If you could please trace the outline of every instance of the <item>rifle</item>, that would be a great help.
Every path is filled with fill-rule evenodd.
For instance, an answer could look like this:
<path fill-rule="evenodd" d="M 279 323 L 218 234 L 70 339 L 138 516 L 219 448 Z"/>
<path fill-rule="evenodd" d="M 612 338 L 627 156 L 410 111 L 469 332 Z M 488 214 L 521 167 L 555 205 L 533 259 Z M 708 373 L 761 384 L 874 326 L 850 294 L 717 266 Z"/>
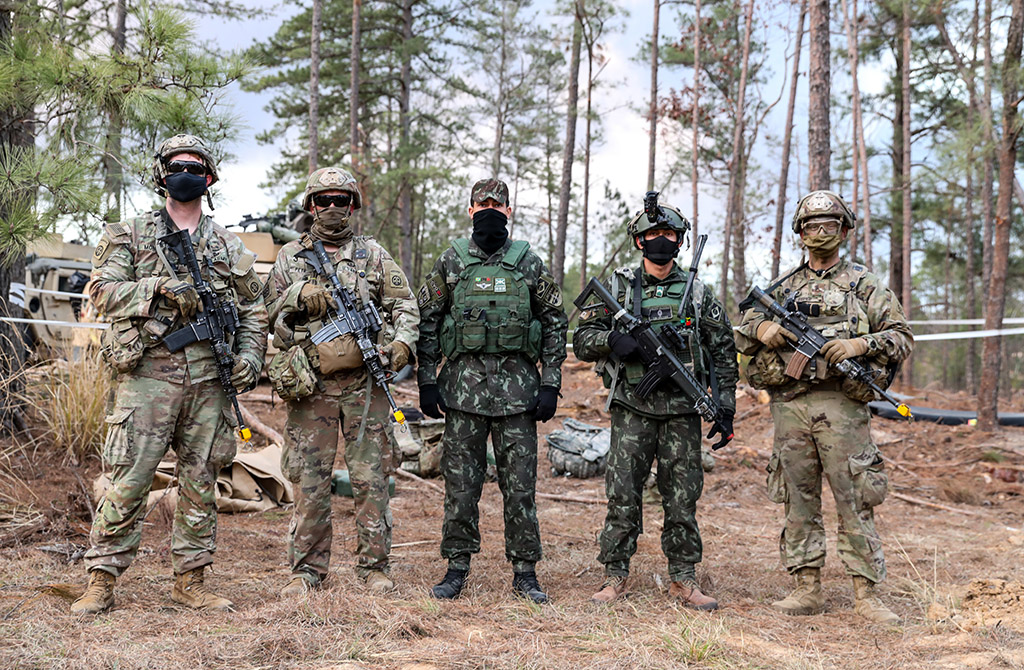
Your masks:
<path fill-rule="evenodd" d="M 215 293 L 211 284 L 202 277 L 198 260 L 188 231 L 180 230 L 158 238 L 160 242 L 168 246 L 177 256 L 178 260 L 186 266 L 191 276 L 193 286 L 201 300 L 201 309 L 191 323 L 167 335 L 162 341 L 174 353 L 195 342 L 208 341 L 214 356 L 219 379 L 226 395 L 232 404 L 238 421 L 238 435 L 247 443 L 251 438 L 251 431 L 245 424 L 237 399 L 238 391 L 230 381 L 235 358 L 227 339 L 228 335 L 233 334 L 239 324 L 237 308 L 233 302 L 223 300 Z M 212 273 L 212 261 L 206 256 L 208 272 Z"/>
<path fill-rule="evenodd" d="M 387 384 L 393 375 L 383 367 L 379 353 L 374 345 L 373 338 L 382 328 L 383 321 L 376 306 L 371 301 L 359 308 L 352 292 L 341 284 L 334 267 L 321 241 L 315 239 L 312 250 L 305 250 L 299 253 L 316 274 L 329 280 L 331 284 L 331 294 L 334 304 L 328 308 L 328 317 L 324 326 L 311 336 L 313 344 L 321 344 L 349 334 L 354 337 L 363 357 L 363 361 L 375 383 L 384 391 L 396 421 L 405 428 L 405 415 L 398 407 Z"/>
<path fill-rule="evenodd" d="M 808 363 L 829 340 L 807 322 L 807 317 L 796 308 L 792 297 L 784 307 L 762 289 L 754 285 L 746 298 L 738 305 L 742 313 L 750 308 L 774 318 L 784 327 L 798 337 L 797 341 L 789 343 L 796 350 L 784 373 L 795 379 L 799 379 Z M 893 405 L 901 416 L 909 419 L 913 418 L 909 407 L 878 386 L 871 369 L 854 359 L 847 359 L 832 366 L 849 379 L 867 385 L 885 400 Z"/>
<path fill-rule="evenodd" d="M 636 340 L 639 346 L 640 356 L 646 367 L 646 372 L 632 391 L 640 398 L 647 398 L 664 380 L 670 380 L 693 402 L 695 411 L 706 421 L 714 424 L 723 417 L 722 409 L 690 371 L 672 351 L 685 349 L 689 344 L 674 326 L 668 325 L 663 326 L 660 334 L 655 332 L 649 320 L 632 315 L 620 305 L 608 289 L 595 278 L 591 278 L 584 290 L 573 302 L 581 310 L 593 295 L 597 297 L 624 331 Z M 694 265 L 699 262 L 699 256 L 704 246 L 705 236 L 701 236 L 699 247 L 695 250 Z M 728 435 L 726 441 L 731 440 L 734 435 Z"/>

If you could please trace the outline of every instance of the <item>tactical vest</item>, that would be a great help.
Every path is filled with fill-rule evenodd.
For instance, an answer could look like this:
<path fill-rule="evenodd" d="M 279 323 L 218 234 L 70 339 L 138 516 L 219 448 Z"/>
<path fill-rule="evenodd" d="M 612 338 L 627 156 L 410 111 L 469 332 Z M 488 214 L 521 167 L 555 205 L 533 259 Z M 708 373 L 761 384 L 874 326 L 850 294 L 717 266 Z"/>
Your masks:
<path fill-rule="evenodd" d="M 808 323 L 829 339 L 842 339 L 858 337 L 870 333 L 869 317 L 862 302 L 857 296 L 856 289 L 861 279 L 867 272 L 867 267 L 850 262 L 847 267 L 831 276 L 818 278 L 808 271 L 786 281 L 783 285 L 784 294 L 779 302 L 794 300 L 797 307 L 807 318 Z M 832 369 L 816 356 L 805 368 L 802 379 L 809 380 L 816 379 L 820 380 L 839 375 L 838 371 Z M 778 351 L 784 370 L 795 352 L 790 346 Z"/>
<path fill-rule="evenodd" d="M 541 324 L 532 316 L 530 288 L 519 266 L 529 250 L 529 243 L 520 240 L 514 241 L 495 265 L 469 253 L 469 238 L 453 240 L 452 245 L 464 267 L 451 293 L 450 310 L 444 317 L 439 339 L 442 352 L 450 360 L 464 353 L 479 354 L 507 354 L 524 353 L 532 362 L 538 360 L 541 342 Z"/>

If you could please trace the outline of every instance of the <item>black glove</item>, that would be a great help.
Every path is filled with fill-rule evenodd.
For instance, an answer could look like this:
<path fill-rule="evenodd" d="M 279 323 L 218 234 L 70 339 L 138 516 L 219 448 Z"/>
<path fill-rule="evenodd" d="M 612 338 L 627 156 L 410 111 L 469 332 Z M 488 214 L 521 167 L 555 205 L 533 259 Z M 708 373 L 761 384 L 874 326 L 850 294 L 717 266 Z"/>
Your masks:
<path fill-rule="evenodd" d="M 553 418 L 556 410 L 559 394 L 559 389 L 552 386 L 541 386 L 537 395 L 528 407 L 526 411 L 532 414 L 536 421 L 545 422 Z"/>
<path fill-rule="evenodd" d="M 428 384 L 420 387 L 420 405 L 421 409 L 426 416 L 436 419 L 443 418 L 448 409 L 441 395 L 437 384 Z"/>
<path fill-rule="evenodd" d="M 639 358 L 639 346 L 636 340 L 632 336 L 616 331 L 610 331 L 608 338 L 608 344 L 612 351 L 617 357 L 621 361 L 635 360 Z"/>
<path fill-rule="evenodd" d="M 723 409 L 721 418 L 716 421 L 707 435 L 708 440 L 718 433 L 722 438 L 712 446 L 712 450 L 717 450 L 725 446 L 728 442 L 732 440 L 734 435 L 733 426 L 733 421 L 735 414 L 734 410 Z"/>

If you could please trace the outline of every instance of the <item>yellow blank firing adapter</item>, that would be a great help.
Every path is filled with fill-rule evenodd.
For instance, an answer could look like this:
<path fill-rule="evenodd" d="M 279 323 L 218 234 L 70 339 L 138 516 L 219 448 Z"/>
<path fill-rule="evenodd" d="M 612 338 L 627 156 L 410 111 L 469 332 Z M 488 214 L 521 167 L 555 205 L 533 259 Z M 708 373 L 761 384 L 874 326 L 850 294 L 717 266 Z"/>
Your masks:
<path fill-rule="evenodd" d="M 897 410 L 900 415 L 907 418 L 913 418 L 910 408 L 905 404 L 900 403 L 897 407 Z"/>
<path fill-rule="evenodd" d="M 396 409 L 393 413 L 394 418 L 398 423 L 404 427 L 406 419 L 404 413 L 400 409 Z"/>
<path fill-rule="evenodd" d="M 239 435 L 243 441 L 248 442 L 251 440 L 252 434 L 250 429 L 246 427 L 239 430 Z"/>

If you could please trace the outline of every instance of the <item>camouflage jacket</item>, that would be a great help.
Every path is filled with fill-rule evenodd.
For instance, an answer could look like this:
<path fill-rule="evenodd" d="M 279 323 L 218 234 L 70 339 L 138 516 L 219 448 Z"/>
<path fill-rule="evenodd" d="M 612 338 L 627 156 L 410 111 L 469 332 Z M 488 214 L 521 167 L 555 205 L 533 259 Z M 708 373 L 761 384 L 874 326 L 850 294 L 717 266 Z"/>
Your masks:
<path fill-rule="evenodd" d="M 381 346 L 397 341 L 406 344 L 414 355 L 419 334 L 419 309 L 404 272 L 383 247 L 370 236 L 355 236 L 331 255 L 341 284 L 350 289 L 361 304 L 371 303 L 377 306 L 384 322 L 376 343 Z M 305 233 L 301 239 L 288 243 L 281 249 L 268 280 L 269 289 L 268 304 L 276 346 L 283 349 L 296 344 L 301 344 L 313 360 L 316 347 L 307 339 L 320 328 L 322 321 L 309 321 L 300 299 L 301 290 L 308 282 L 330 289 L 329 279 L 318 276 L 299 253 L 312 247 L 312 239 Z M 328 394 L 338 395 L 367 380 L 364 367 L 351 371 L 338 372 L 322 380 Z"/>
<path fill-rule="evenodd" d="M 690 304 L 685 306 L 686 315 L 672 314 L 674 320 L 692 316 L 692 323 L 696 323 L 695 343 L 703 353 L 703 360 L 712 362 L 719 393 L 719 401 L 723 409 L 735 411 L 735 394 L 738 378 L 737 360 L 731 325 L 723 307 L 710 290 L 705 289 L 695 280 Z M 607 341 L 613 328 L 613 316 L 601 305 L 587 305 L 582 312 L 573 338 L 574 354 L 582 361 L 597 361 L 605 376 L 605 383 L 610 386 L 614 364 L 607 358 L 612 351 Z M 625 372 L 627 366 L 621 365 L 610 402 L 619 404 L 637 413 L 658 418 L 675 415 L 694 414 L 693 402 L 671 383 L 665 382 L 644 400 L 636 396 Z M 642 278 L 645 305 L 656 296 L 678 295 L 674 302 L 680 302 L 688 276 L 688 271 L 676 263 L 666 278 L 660 280 L 644 271 Z M 632 291 L 630 283 L 636 270 L 624 267 L 614 271 L 619 278 L 614 287 L 610 281 L 603 282 L 609 290 L 615 289 L 616 297 L 620 305 L 626 306 L 627 291 Z M 699 359 L 694 367 L 699 371 L 704 365 Z M 697 375 L 708 379 L 709 371 Z M 700 314 L 694 314 L 699 303 Z"/>
<path fill-rule="evenodd" d="M 451 297 L 466 266 L 452 246 L 439 256 L 418 294 L 422 318 L 419 351 L 418 379 L 420 386 L 438 383 L 447 406 L 465 412 L 498 416 L 507 416 L 523 412 L 532 403 L 541 385 L 561 388 L 561 365 L 566 357 L 567 318 L 562 307 L 561 292 L 541 259 L 531 251 L 527 251 L 516 267 L 529 287 L 532 318 L 540 323 L 541 332 L 539 352 L 540 372 L 526 354 L 486 353 L 464 353 L 446 361 L 438 375 L 437 367 L 442 358 L 440 337 L 443 318 L 454 308 Z M 486 265 L 498 264 L 513 242 L 507 241 L 501 249 L 489 256 L 470 240 L 468 252 Z"/>
<path fill-rule="evenodd" d="M 157 238 L 177 229 L 164 209 L 120 223 L 108 224 L 92 258 L 93 265 L 89 295 L 94 308 L 113 322 L 113 329 L 129 322 L 140 334 L 146 350 L 131 375 L 181 383 L 187 380 L 193 384 L 217 378 L 217 368 L 209 341 L 195 342 L 174 353 L 162 344 L 162 337 L 186 325 L 177 310 L 155 290 L 161 279 L 171 277 L 171 271 L 160 257 L 160 252 L 171 263 L 178 278 L 191 283 L 190 273 L 166 246 L 157 242 Z M 262 295 L 264 288 L 253 267 L 255 255 L 247 251 L 238 237 L 217 224 L 204 213 L 192 238 L 200 264 L 201 273 L 220 297 L 236 304 L 239 322 L 233 338 L 233 350 L 261 370 L 267 343 L 268 318 Z M 204 257 L 213 262 L 211 274 Z"/>
<path fill-rule="evenodd" d="M 793 298 L 800 310 L 807 315 L 809 323 L 830 339 L 862 337 L 868 342 L 867 360 L 872 366 L 883 367 L 900 363 L 910 355 L 913 344 L 913 335 L 896 295 L 863 265 L 842 260 L 820 273 L 804 265 L 791 272 L 771 294 L 781 304 Z M 757 377 L 763 377 L 762 385 L 770 388 L 774 396 L 790 398 L 839 375 L 835 368 L 830 368 L 820 355 L 814 357 L 799 380 L 781 374 L 793 353 L 791 348 L 772 351 L 766 350 L 756 336 L 757 327 L 766 319 L 765 315 L 752 309 L 745 312 L 735 335 L 739 353 L 754 356 L 748 374 L 754 384 Z"/>

